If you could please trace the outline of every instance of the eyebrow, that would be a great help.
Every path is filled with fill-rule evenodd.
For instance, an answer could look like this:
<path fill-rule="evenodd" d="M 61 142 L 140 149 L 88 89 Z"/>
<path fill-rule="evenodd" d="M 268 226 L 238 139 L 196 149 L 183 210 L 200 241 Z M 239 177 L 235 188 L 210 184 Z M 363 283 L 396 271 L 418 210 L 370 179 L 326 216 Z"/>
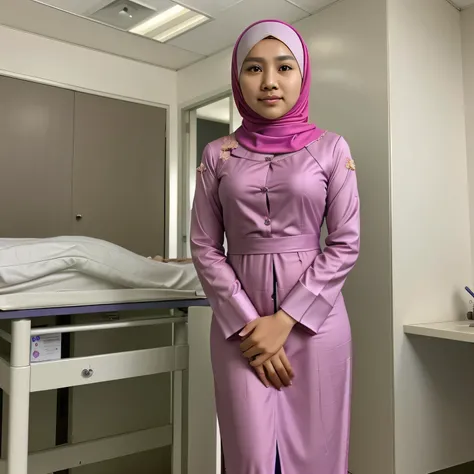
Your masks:
<path fill-rule="evenodd" d="M 262 63 L 266 61 L 265 58 L 259 57 L 247 57 L 244 61 L 244 63 L 249 62 L 258 62 Z M 279 56 L 275 58 L 276 60 L 281 61 L 296 61 L 296 60 L 293 56 L 289 55 L 282 55 L 284 56 Z"/>

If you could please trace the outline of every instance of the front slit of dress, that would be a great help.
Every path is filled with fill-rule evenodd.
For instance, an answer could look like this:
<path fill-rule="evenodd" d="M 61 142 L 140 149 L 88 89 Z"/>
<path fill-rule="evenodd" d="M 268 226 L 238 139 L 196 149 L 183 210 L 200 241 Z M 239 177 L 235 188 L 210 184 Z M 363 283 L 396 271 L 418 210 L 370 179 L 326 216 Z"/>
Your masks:
<path fill-rule="evenodd" d="M 274 313 L 276 313 L 278 309 L 277 286 L 277 279 L 275 265 L 273 261 L 272 263 L 273 279 L 273 290 L 272 297 L 274 305 Z M 282 474 L 278 447 L 278 441 L 277 439 L 276 448 L 276 455 L 275 470 L 275 474 Z"/>
<path fill-rule="evenodd" d="M 273 278 L 272 293 L 271 297 L 273 301 L 273 310 L 275 314 L 278 310 L 277 291 L 277 278 L 274 260 L 272 258 L 272 268 Z M 281 474 L 281 466 L 279 456 L 278 443 L 277 439 L 275 450 L 276 448 L 275 469 L 275 474 Z M 265 197 L 267 210 L 267 214 L 270 219 L 271 216 L 271 211 L 269 195 L 268 189 L 265 185 Z M 270 161 L 268 171 L 270 172 L 272 169 L 272 165 Z M 267 182 L 268 180 L 268 173 L 267 175 Z"/>
<path fill-rule="evenodd" d="M 277 287 L 277 279 L 275 263 L 272 257 L 272 268 L 273 278 L 272 293 L 271 297 L 273 301 L 273 310 L 275 314 L 278 310 Z M 275 447 L 276 451 L 275 466 L 275 474 L 281 474 L 281 465 L 279 456 L 278 443 L 278 439 Z M 271 209 L 269 195 L 269 190 L 265 185 L 265 196 L 267 211 L 267 215 L 270 219 L 271 215 Z M 272 171 L 272 164 L 270 161 L 268 172 Z M 268 181 L 268 173 L 267 177 L 266 181 Z"/>

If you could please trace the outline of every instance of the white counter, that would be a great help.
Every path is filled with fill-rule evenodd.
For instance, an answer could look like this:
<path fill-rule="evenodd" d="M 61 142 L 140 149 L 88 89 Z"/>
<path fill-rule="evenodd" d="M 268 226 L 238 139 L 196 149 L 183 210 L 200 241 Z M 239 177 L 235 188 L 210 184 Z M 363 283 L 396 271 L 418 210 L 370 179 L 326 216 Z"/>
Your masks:
<path fill-rule="evenodd" d="M 470 327 L 470 325 L 474 325 L 474 321 L 460 320 L 458 321 L 452 321 L 435 323 L 415 324 L 404 325 L 404 332 L 408 334 L 445 339 L 463 342 L 474 343 L 474 327 Z"/>

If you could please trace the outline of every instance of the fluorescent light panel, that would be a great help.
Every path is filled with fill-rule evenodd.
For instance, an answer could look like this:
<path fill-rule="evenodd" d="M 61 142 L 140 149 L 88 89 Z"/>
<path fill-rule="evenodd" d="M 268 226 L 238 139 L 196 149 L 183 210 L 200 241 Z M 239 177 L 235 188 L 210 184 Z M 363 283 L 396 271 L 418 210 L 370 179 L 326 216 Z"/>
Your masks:
<path fill-rule="evenodd" d="M 175 37 L 193 28 L 198 26 L 203 23 L 208 19 L 206 16 L 196 13 L 196 15 L 180 24 L 169 29 L 165 31 L 154 37 L 154 39 L 161 42 L 165 42 L 170 40 Z"/>
<path fill-rule="evenodd" d="M 146 20 L 140 24 L 130 29 L 130 32 L 151 37 L 156 40 L 162 42 L 168 41 L 176 36 L 185 32 L 199 25 L 208 19 L 206 16 L 199 14 L 179 5 L 176 5 Z"/>

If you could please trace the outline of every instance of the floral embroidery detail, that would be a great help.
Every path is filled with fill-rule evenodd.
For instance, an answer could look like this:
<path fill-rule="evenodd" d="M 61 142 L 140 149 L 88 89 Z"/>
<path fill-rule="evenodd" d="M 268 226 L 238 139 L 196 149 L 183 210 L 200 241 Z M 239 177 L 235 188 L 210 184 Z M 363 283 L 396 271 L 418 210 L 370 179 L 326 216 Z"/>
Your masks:
<path fill-rule="evenodd" d="M 356 167 L 355 163 L 353 159 L 347 158 L 346 164 L 346 168 L 349 170 L 355 171 Z"/>
<path fill-rule="evenodd" d="M 207 170 L 207 169 L 203 163 L 201 163 L 197 169 L 198 172 L 202 173 Z"/>
<path fill-rule="evenodd" d="M 235 149 L 239 146 L 238 142 L 235 140 L 234 135 L 230 135 L 224 139 L 224 142 L 221 147 L 220 155 L 220 159 L 224 160 L 225 161 L 229 159 L 230 157 L 230 152 Z"/>

